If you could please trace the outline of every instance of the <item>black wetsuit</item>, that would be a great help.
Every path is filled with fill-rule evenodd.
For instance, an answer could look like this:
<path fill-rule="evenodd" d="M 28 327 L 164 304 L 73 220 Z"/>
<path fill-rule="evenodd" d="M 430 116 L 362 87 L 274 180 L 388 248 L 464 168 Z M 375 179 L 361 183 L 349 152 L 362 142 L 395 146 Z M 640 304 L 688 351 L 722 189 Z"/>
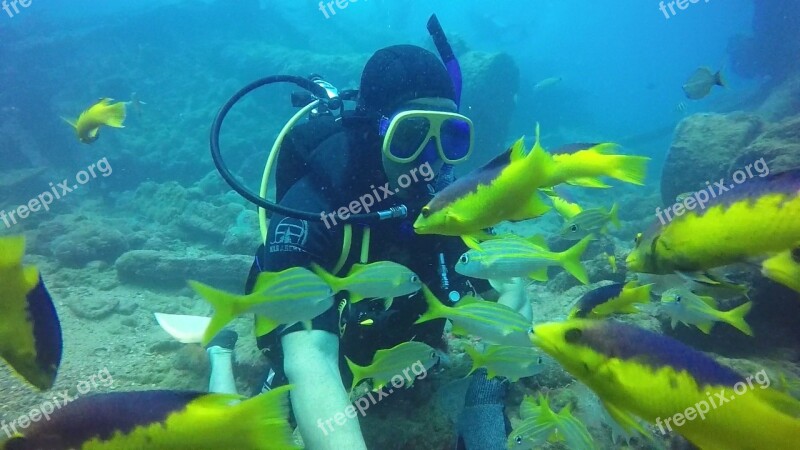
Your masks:
<path fill-rule="evenodd" d="M 414 192 L 422 192 L 415 201 L 405 202 L 395 195 L 387 198 L 380 188 L 388 181 L 382 167 L 378 137 L 367 127 L 346 128 L 326 118 L 320 118 L 298 127 L 286 139 L 277 166 L 290 168 L 278 173 L 278 204 L 310 212 L 333 212 L 366 194 L 377 192 L 380 197 L 371 210 L 381 210 L 403 203 L 409 208 L 407 218 L 387 220 L 371 226 L 368 263 L 387 260 L 402 264 L 411 269 L 446 305 L 453 298 L 488 289 L 488 283 L 459 275 L 452 268 L 466 248 L 460 238 L 430 235 L 415 235 L 412 224 L 420 209 L 430 198 L 425 181 L 419 176 L 419 186 L 413 186 Z M 384 311 L 383 302 L 366 300 L 338 308 L 348 293 L 342 292 L 336 295 L 335 306 L 312 321 L 313 328 L 341 335 L 340 361 L 345 355 L 358 365 L 369 365 L 375 352 L 413 339 L 441 349 L 444 320 L 436 320 L 417 325 L 412 324 L 428 308 L 421 292 L 407 298 L 396 298 L 389 309 Z M 251 292 L 258 272 L 279 271 L 298 266 L 308 267 L 313 261 L 331 272 L 342 252 L 344 233 L 342 224 L 329 222 L 330 228 L 321 220 L 307 221 L 273 214 L 270 219 L 267 242 L 258 249 L 245 291 Z M 277 374 L 274 385 L 286 381 L 282 373 L 283 357 L 279 337 L 291 331 L 303 329 L 299 323 L 287 328 L 282 327 L 267 335 L 258 338 L 258 345 L 270 359 Z M 351 251 L 339 275 L 346 274 L 354 263 L 358 263 L 362 252 L 363 224 L 353 224 Z M 440 253 L 444 258 L 448 288 L 443 287 L 440 261 Z M 340 364 L 345 384 L 349 384 L 350 373 L 345 364 Z"/>

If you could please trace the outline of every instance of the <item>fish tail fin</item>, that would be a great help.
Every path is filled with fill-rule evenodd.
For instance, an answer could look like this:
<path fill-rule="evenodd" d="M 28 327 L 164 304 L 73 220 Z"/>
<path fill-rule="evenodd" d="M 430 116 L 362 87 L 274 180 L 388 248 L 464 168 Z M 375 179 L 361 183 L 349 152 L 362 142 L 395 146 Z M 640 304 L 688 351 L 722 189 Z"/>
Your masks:
<path fill-rule="evenodd" d="M 188 283 L 190 287 L 213 307 L 214 313 L 208 326 L 206 329 L 201 344 L 205 346 L 229 323 L 235 318 L 236 314 L 235 310 L 236 296 L 231 294 L 196 281 L 190 280 Z"/>
<path fill-rule="evenodd" d="M 629 183 L 643 186 L 646 175 L 647 169 L 647 164 L 650 158 L 641 156 L 623 155 L 615 155 L 612 160 L 614 164 L 608 175 L 618 180 Z"/>
<path fill-rule="evenodd" d="M 716 84 L 722 87 L 728 87 L 727 81 L 726 78 L 723 73 L 721 69 L 715 74 L 715 84 Z"/>
<path fill-rule="evenodd" d="M 25 239 L 23 235 L 18 235 L 16 236 L 8 236 L 0 237 L 0 267 L 8 267 L 20 265 L 24 256 L 25 246 Z"/>
<path fill-rule="evenodd" d="M 422 291 L 428 307 L 427 311 L 413 323 L 417 324 L 444 317 L 447 310 L 447 308 L 430 290 L 427 286 L 423 284 Z"/>
<path fill-rule="evenodd" d="M 473 373 L 478 369 L 484 364 L 483 356 L 478 350 L 471 346 L 468 345 L 464 347 L 466 353 L 472 361 L 472 369 L 468 372 L 467 377 Z"/>
<path fill-rule="evenodd" d="M 560 254 L 560 261 L 563 268 L 571 274 L 583 284 L 588 284 L 588 276 L 585 268 L 581 263 L 580 259 L 593 238 L 592 233 L 582 239 L 572 247 Z"/>
<path fill-rule="evenodd" d="M 752 302 L 749 301 L 725 313 L 725 318 L 727 323 L 749 336 L 753 336 L 753 332 L 749 325 L 746 322 L 744 318 L 750 311 L 752 307 Z"/>
<path fill-rule="evenodd" d="M 270 442 L 270 448 L 282 449 L 286 450 L 299 448 L 293 443 L 292 429 L 289 424 L 288 395 L 292 385 L 286 385 L 274 389 L 241 402 L 230 407 L 225 416 L 225 420 L 230 426 L 231 436 L 241 436 L 248 440 L 250 448 L 261 448 L 264 442 Z"/>
<path fill-rule="evenodd" d="M 311 270 L 323 280 L 327 284 L 332 288 L 334 295 L 342 290 L 342 279 L 334 275 L 327 271 L 323 268 L 315 263 L 311 263 Z"/>
<path fill-rule="evenodd" d="M 103 112 L 102 122 L 108 126 L 116 128 L 124 128 L 123 123 L 126 117 L 126 107 L 125 102 L 119 102 L 114 104 L 109 105 Z"/>
<path fill-rule="evenodd" d="M 353 375 L 353 379 L 352 384 L 350 389 L 351 393 L 359 383 L 361 381 L 367 377 L 364 376 L 365 368 L 358 365 L 351 360 L 345 356 L 346 361 L 349 369 Z"/>
<path fill-rule="evenodd" d="M 618 230 L 621 226 L 618 215 L 619 209 L 619 205 L 616 203 L 614 203 L 609 213 L 609 218 L 612 224 L 614 224 Z"/>

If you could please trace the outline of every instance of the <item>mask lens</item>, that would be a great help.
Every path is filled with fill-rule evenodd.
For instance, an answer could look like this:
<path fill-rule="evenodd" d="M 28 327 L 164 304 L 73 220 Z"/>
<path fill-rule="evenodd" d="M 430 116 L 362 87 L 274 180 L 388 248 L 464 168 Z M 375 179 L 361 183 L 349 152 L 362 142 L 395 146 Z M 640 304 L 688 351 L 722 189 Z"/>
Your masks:
<path fill-rule="evenodd" d="M 403 119 L 397 126 L 391 138 L 390 149 L 391 154 L 398 158 L 404 159 L 413 157 L 422 145 L 430 130 L 430 123 L 428 119 L 423 117 L 414 117 Z"/>
<path fill-rule="evenodd" d="M 470 148 L 471 140 L 470 142 L 471 133 L 470 124 L 464 120 L 456 119 L 448 119 L 441 124 L 441 133 L 440 138 L 443 151 L 446 158 L 454 161 L 462 159 L 467 156 Z"/>

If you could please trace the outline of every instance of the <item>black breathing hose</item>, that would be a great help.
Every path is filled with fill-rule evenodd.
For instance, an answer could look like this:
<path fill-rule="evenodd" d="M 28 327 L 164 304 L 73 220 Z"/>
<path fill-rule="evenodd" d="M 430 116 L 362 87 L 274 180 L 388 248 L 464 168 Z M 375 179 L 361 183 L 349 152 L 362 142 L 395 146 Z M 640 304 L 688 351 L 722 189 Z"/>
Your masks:
<path fill-rule="evenodd" d="M 271 212 L 294 218 L 306 220 L 322 220 L 320 213 L 313 213 L 290 208 L 271 202 L 243 186 L 230 171 L 222 158 L 219 143 L 219 136 L 222 124 L 228 113 L 236 103 L 249 93 L 258 88 L 275 83 L 292 83 L 310 92 L 315 96 L 323 101 L 329 100 L 327 92 L 323 87 L 311 80 L 302 77 L 286 75 L 276 75 L 260 79 L 249 84 L 238 91 L 221 107 L 212 124 L 210 135 L 210 148 L 213 161 L 219 173 L 232 189 L 244 198 L 255 205 Z M 364 214 L 354 214 L 343 220 L 339 217 L 342 222 L 349 222 L 370 223 L 393 217 L 405 217 L 405 207 L 401 205 L 386 211 L 380 211 Z"/>

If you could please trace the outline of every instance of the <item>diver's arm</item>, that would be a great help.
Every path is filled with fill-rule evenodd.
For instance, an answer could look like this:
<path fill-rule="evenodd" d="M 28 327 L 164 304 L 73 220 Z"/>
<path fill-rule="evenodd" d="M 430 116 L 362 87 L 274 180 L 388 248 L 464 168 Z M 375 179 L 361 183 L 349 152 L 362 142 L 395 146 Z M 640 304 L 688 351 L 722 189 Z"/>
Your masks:
<path fill-rule="evenodd" d="M 289 382 L 293 386 L 290 396 L 294 413 L 306 448 L 310 450 L 338 450 L 343 449 L 366 450 L 366 446 L 360 430 L 358 419 L 344 416 L 347 408 L 352 408 L 348 394 L 344 387 L 339 370 L 339 337 L 326 331 L 316 330 L 303 330 L 290 333 L 281 338 L 285 356 L 284 369 Z"/>

